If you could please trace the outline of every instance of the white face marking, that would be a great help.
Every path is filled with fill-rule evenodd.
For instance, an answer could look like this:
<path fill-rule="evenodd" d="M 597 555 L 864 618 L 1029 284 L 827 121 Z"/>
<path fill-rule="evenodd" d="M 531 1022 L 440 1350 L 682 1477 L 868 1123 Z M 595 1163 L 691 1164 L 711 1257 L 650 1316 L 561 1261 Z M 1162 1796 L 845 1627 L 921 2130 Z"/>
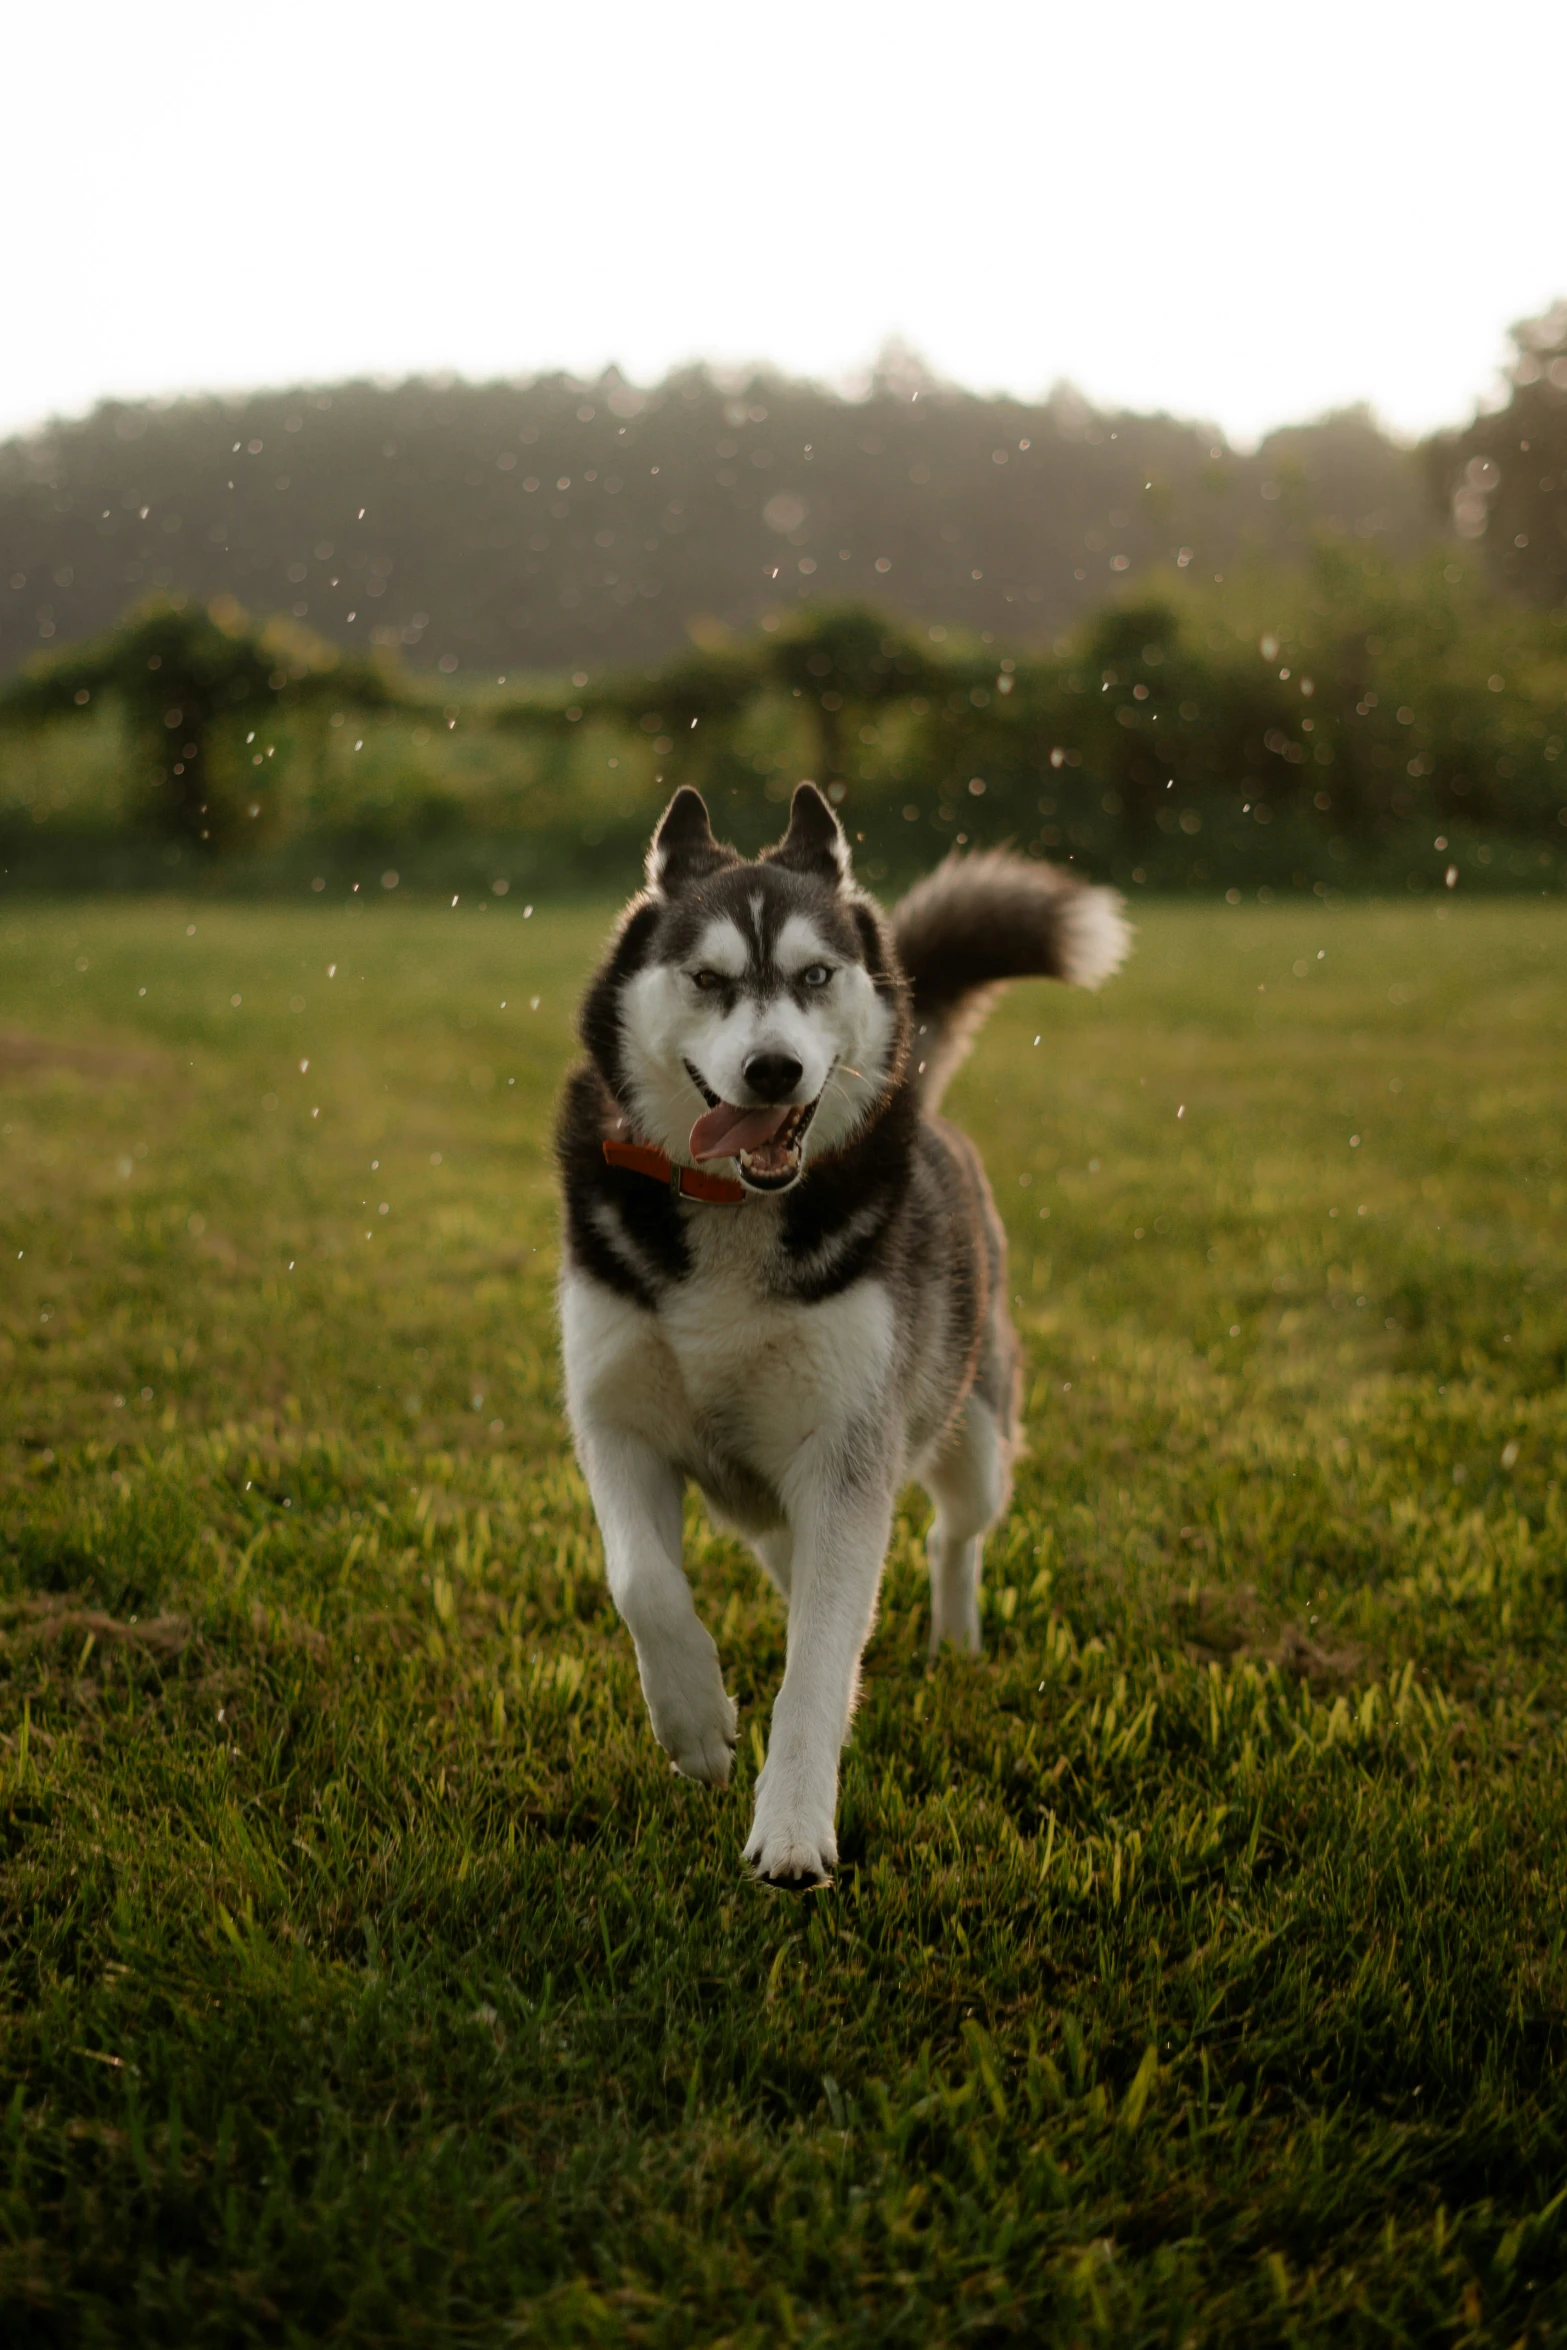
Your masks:
<path fill-rule="evenodd" d="M 793 913 L 782 926 L 775 955 L 780 984 L 766 996 L 743 993 L 725 1003 L 726 991 L 698 989 L 691 974 L 704 968 L 738 983 L 750 964 L 742 932 L 727 916 L 712 921 L 679 967 L 656 963 L 634 976 L 622 997 L 622 1032 L 638 1131 L 677 1159 L 686 1158 L 691 1127 L 708 1104 L 686 1071 L 688 1062 L 718 1099 L 740 1105 L 754 1098 L 744 1075 L 746 1062 L 759 1051 L 787 1052 L 802 1065 L 792 1101 L 818 1104 L 802 1150 L 805 1161 L 848 1140 L 883 1089 L 893 1035 L 893 1015 L 862 965 L 831 946 L 808 916 Z M 800 988 L 802 972 L 819 963 L 832 973 L 825 986 Z"/>
<path fill-rule="evenodd" d="M 833 947 L 809 917 L 792 913 L 780 929 L 775 958 L 783 978 L 798 987 L 806 970 L 822 965 L 832 974 L 823 987 L 805 990 L 803 1015 L 815 1032 L 829 1040 L 829 1061 L 824 1094 L 805 1141 L 803 1157 L 806 1161 L 847 1141 L 883 1088 L 893 1036 L 893 1016 L 890 1008 L 878 995 L 864 966 Z"/>
<path fill-rule="evenodd" d="M 803 1155 L 806 1162 L 840 1146 L 852 1136 L 884 1089 L 894 1038 L 894 1014 L 891 1005 L 879 995 L 862 963 L 838 963 L 829 985 L 808 997 L 817 1021 L 829 1027 L 833 1038 L 832 1067 L 806 1138 Z"/>
<path fill-rule="evenodd" d="M 738 981 L 744 976 L 748 961 L 747 945 L 737 925 L 728 916 L 713 921 L 704 929 L 691 953 L 686 967 L 689 971 L 710 970 L 729 980 Z"/>
<path fill-rule="evenodd" d="M 844 958 L 828 946 L 813 922 L 803 915 L 793 914 L 786 919 L 779 933 L 775 954 L 778 969 L 786 980 L 796 984 L 805 970 L 813 966 L 822 965 L 834 971 Z"/>

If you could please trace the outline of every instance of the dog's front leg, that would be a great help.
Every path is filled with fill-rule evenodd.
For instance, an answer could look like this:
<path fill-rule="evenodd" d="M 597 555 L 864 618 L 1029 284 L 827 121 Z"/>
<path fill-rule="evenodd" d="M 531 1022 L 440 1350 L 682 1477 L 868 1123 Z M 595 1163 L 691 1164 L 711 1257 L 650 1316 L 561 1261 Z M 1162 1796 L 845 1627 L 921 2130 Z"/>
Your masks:
<path fill-rule="evenodd" d="M 577 1447 L 601 1531 L 611 1594 L 635 1644 L 642 1688 L 656 1737 L 684 1775 L 718 1786 L 729 1780 L 738 1711 L 725 1690 L 715 1643 L 698 1618 L 682 1565 L 682 1487 L 677 1471 L 641 1435 L 591 1419 L 576 1428 Z"/>
<path fill-rule="evenodd" d="M 755 1817 L 745 1856 L 763 1880 L 791 1884 L 820 1882 L 837 1862 L 835 1819 L 839 1758 L 857 1692 L 859 1661 L 874 1618 L 876 1598 L 891 1527 L 893 1494 L 863 1474 L 846 1471 L 841 1462 L 817 1461 L 802 1465 L 787 1497 L 794 1534 L 785 1676 L 774 1709 L 767 1761 L 758 1784 Z"/>

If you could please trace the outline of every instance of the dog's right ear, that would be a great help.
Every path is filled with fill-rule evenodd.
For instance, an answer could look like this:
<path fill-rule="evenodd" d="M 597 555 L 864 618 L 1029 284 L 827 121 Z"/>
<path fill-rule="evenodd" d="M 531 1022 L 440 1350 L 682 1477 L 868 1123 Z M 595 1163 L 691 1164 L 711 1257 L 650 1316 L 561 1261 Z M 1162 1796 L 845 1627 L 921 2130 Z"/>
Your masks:
<path fill-rule="evenodd" d="M 658 895 L 670 895 L 738 860 L 736 851 L 714 838 L 705 801 L 694 788 L 682 787 L 674 796 L 654 832 L 645 864 L 648 887 Z"/>

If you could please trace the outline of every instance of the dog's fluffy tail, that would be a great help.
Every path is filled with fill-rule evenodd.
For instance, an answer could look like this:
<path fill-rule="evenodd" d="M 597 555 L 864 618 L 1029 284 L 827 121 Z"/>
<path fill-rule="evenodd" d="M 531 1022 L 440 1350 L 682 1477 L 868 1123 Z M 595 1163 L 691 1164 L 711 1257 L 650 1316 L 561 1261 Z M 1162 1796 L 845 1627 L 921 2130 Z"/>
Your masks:
<path fill-rule="evenodd" d="M 922 1089 L 927 1108 L 934 1108 L 1001 987 L 1010 979 L 1039 974 L 1095 988 L 1120 966 L 1131 939 L 1116 892 L 1087 885 L 1056 867 L 995 851 L 950 857 L 900 901 L 891 916 L 897 951 L 913 991 L 915 1065 L 923 1064 Z"/>

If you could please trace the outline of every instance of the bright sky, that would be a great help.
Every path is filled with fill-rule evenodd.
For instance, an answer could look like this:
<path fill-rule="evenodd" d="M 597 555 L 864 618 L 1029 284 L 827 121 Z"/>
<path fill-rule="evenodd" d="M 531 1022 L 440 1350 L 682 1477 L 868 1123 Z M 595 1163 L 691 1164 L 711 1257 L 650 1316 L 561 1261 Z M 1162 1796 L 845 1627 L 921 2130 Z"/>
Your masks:
<path fill-rule="evenodd" d="M 261 10 L 197 0 L 53 0 L 8 18 L 1 433 L 118 396 L 439 370 L 489 377 L 617 362 L 639 382 L 694 356 L 844 381 L 900 336 L 945 377 L 1033 394 L 1066 377 L 1097 400 L 1203 417 L 1241 438 L 1361 397 L 1407 433 L 1461 417 L 1494 386 L 1508 323 L 1567 293 L 1567 189 L 1561 169 L 1567 14 L 1561 0 L 1521 0 L 1496 14 L 1443 0 L 1318 0 L 1286 10 L 1257 0 L 997 0 L 969 8 L 912 0 L 796 0 L 766 8 L 700 0 L 425 0 L 278 0 Z"/>

